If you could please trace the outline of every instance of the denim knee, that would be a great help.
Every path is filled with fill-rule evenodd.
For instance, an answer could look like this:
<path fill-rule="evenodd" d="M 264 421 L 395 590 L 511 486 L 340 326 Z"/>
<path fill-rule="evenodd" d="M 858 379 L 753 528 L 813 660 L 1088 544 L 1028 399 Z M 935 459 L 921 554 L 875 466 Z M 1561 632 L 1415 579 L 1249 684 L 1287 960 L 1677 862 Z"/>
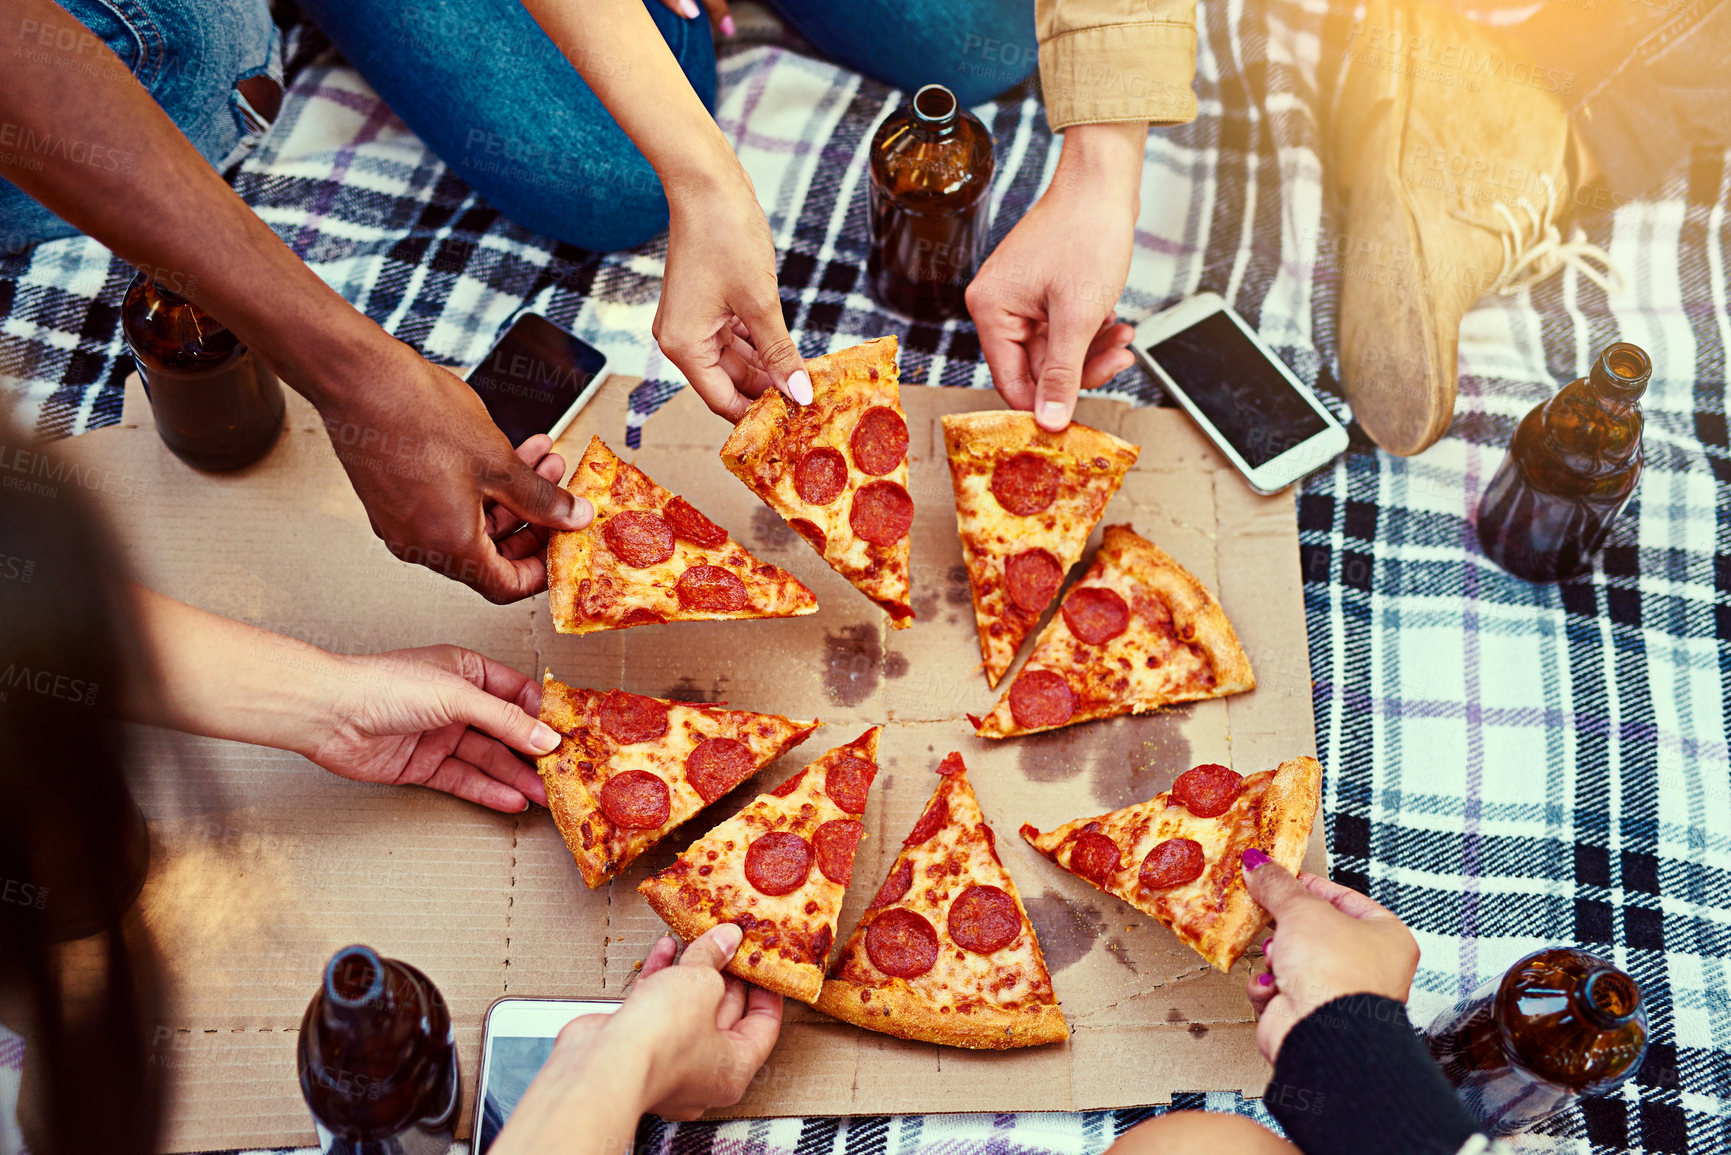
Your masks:
<path fill-rule="evenodd" d="M 453 166 L 464 179 L 505 216 L 533 232 L 593 251 L 612 252 L 637 247 L 668 227 L 669 209 L 656 172 L 627 140 L 623 147 L 555 161 L 536 167 L 514 166 L 496 177 L 485 160 Z"/>
<path fill-rule="evenodd" d="M 1036 68 L 1037 52 L 1033 0 L 850 0 L 846 4 L 828 0 L 771 0 L 785 19 L 826 57 L 881 82 L 910 93 L 925 84 L 939 83 L 954 91 L 964 106 L 980 103 L 1025 80 Z"/>

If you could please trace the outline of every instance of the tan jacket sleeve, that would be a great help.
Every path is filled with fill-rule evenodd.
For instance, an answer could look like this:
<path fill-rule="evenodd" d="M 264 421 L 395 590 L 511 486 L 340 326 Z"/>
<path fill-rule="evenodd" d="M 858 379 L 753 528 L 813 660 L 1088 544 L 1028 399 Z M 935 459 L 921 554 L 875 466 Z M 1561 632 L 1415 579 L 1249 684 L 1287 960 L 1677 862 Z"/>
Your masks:
<path fill-rule="evenodd" d="M 1054 132 L 1076 124 L 1134 121 L 1169 124 L 1190 122 L 1197 114 L 1197 101 L 1192 89 L 1197 41 L 1195 26 L 1196 0 L 1036 0 L 1039 65 L 1048 121 Z"/>

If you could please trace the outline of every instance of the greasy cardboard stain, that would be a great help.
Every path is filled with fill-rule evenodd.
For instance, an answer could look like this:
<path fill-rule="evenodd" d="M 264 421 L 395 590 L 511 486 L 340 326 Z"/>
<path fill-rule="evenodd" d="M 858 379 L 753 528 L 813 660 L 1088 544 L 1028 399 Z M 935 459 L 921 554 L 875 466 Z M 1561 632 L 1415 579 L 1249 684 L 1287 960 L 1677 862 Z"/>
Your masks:
<path fill-rule="evenodd" d="M 1190 767 L 1191 747 L 1182 730 L 1192 714 L 1188 707 L 1150 714 L 1098 720 L 1015 740 L 1019 770 L 1033 782 L 1065 781 L 1087 771 L 1090 793 L 1104 808 L 1113 809 L 1146 800 L 1168 786 L 1177 774 Z"/>
<path fill-rule="evenodd" d="M 874 694 L 883 678 L 905 677 L 910 668 L 908 656 L 897 652 L 884 652 L 877 627 L 869 625 L 849 625 L 825 633 L 825 688 L 831 700 L 844 707 L 860 705 Z"/>
<path fill-rule="evenodd" d="M 1073 902 L 1052 891 L 1043 891 L 1036 896 L 1023 895 L 1023 903 L 1036 933 L 1049 971 L 1055 974 L 1078 961 L 1092 950 L 1096 943 L 1103 943 L 1108 954 L 1133 974 L 1137 973 L 1137 967 L 1121 940 L 1110 934 L 1100 909 L 1090 904 Z"/>
<path fill-rule="evenodd" d="M 751 533 L 754 544 L 762 551 L 779 551 L 787 549 L 798 540 L 797 534 L 778 513 L 767 507 L 760 507 L 753 510 L 751 516 Z"/>
<path fill-rule="evenodd" d="M 711 679 L 707 688 L 699 684 L 697 680 L 689 676 L 682 676 L 671 685 L 660 692 L 660 697 L 676 701 L 713 704 L 725 701 L 725 687 L 728 680 L 725 675 Z"/>

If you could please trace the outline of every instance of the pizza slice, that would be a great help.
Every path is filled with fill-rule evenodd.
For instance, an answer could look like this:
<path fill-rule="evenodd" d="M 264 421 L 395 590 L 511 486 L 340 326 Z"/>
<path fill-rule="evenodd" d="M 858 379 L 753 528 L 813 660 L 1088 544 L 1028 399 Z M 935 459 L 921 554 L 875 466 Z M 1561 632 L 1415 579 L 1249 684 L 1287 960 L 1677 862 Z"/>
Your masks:
<path fill-rule="evenodd" d="M 997 854 L 992 830 L 983 818 L 959 754 L 951 752 L 937 768 L 942 779 L 857 928 L 841 952 L 815 1006 L 831 1016 L 862 1027 L 903 1038 L 974 1049 L 1008 1049 L 1061 1041 L 1069 1035 L 1034 931 L 1014 885 Z"/>
<path fill-rule="evenodd" d="M 1140 451 L 1137 446 L 1104 432 L 1073 422 L 1059 435 L 1040 430 L 1029 413 L 998 410 L 945 415 L 942 419 L 963 552 L 971 586 L 983 663 L 989 684 L 995 687 L 1084 549 L 1085 543 Z"/>
<path fill-rule="evenodd" d="M 1216 598 L 1170 556 L 1125 525 L 1107 526 L 1103 542 L 1086 574 L 1071 588 L 1006 693 L 976 728 L 981 737 L 996 738 L 1027 734 L 1085 721 L 1252 690 L 1254 676 L 1235 632 Z"/>
<path fill-rule="evenodd" d="M 566 488 L 591 502 L 596 512 L 592 523 L 581 531 L 553 533 L 548 547 L 549 607 L 558 632 L 580 634 L 671 621 L 766 618 L 813 614 L 818 605 L 811 591 L 787 572 L 758 560 L 688 502 L 655 483 L 640 470 L 620 460 L 597 436 L 592 439 Z"/>
<path fill-rule="evenodd" d="M 536 760 L 555 822 L 590 889 L 603 885 L 676 827 L 811 735 L 820 723 L 792 721 L 786 717 L 647 697 L 616 690 L 605 692 L 569 687 L 546 675 L 539 719 L 564 735 L 558 748 Z"/>
<path fill-rule="evenodd" d="M 1020 827 L 1023 838 L 1058 865 L 1160 921 L 1216 968 L 1226 972 L 1237 962 L 1267 920 L 1266 912 L 1251 898 L 1243 880 L 1241 857 L 1245 850 L 1256 847 L 1289 870 L 1297 871 L 1307 846 L 1320 795 L 1322 770 L 1315 758 L 1297 756 L 1274 769 L 1245 776 L 1215 764 L 1197 766 L 1179 776 L 1171 788 L 1148 801 L 1093 818 L 1075 820 L 1044 834 L 1028 824 Z"/>
<path fill-rule="evenodd" d="M 876 771 L 879 727 L 873 727 L 852 742 L 828 752 L 692 844 L 674 863 L 637 887 L 657 914 L 686 942 L 723 922 L 737 923 L 745 934 L 727 970 L 751 983 L 808 1003 L 817 998 L 856 849 L 865 831 L 861 820 Z"/>
<path fill-rule="evenodd" d="M 776 390 L 767 390 L 754 402 L 720 451 L 727 468 L 793 527 L 839 573 L 885 610 L 894 629 L 910 626 L 909 534 L 914 507 L 908 489 L 908 428 L 899 398 L 896 339 L 892 335 L 805 362 L 814 394 L 812 403 L 797 407 Z"/>

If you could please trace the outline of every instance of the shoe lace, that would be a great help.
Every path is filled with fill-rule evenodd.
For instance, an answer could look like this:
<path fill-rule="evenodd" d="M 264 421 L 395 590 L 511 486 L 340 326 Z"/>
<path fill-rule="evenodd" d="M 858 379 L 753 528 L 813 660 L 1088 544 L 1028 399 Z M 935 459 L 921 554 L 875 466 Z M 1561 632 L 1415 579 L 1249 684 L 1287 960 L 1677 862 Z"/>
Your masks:
<path fill-rule="evenodd" d="M 1490 291 L 1507 295 L 1541 282 L 1566 265 L 1608 293 L 1620 292 L 1626 279 L 1605 250 L 1589 241 L 1578 225 L 1566 242 L 1555 220 L 1558 203 L 1557 187 L 1549 173 L 1540 173 L 1546 197 L 1542 212 L 1524 195 L 1514 201 L 1526 214 L 1529 227 L 1524 228 L 1508 205 L 1499 200 L 1493 203 L 1507 227 L 1499 235 L 1503 251 L 1502 268 Z"/>

